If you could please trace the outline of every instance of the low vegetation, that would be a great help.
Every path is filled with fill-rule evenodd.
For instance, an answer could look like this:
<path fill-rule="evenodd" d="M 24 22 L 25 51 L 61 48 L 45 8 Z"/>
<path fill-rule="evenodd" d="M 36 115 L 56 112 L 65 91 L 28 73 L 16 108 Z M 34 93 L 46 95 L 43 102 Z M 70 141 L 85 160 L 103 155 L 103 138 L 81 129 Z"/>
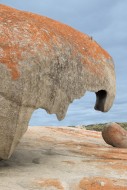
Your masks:
<path fill-rule="evenodd" d="M 87 130 L 93 130 L 98 131 L 102 131 L 102 130 L 107 123 L 103 124 L 100 124 L 88 125 L 86 127 Z M 118 124 L 126 130 L 127 130 L 127 122 L 125 123 L 116 123 Z"/>
<path fill-rule="evenodd" d="M 78 126 L 78 127 L 84 128 L 88 130 L 94 130 L 94 131 L 102 131 L 104 127 L 107 123 L 104 123 L 104 124 L 91 124 L 91 125 L 87 125 L 86 127 L 85 125 Z M 124 123 L 119 123 L 117 122 L 117 124 L 119 124 L 121 127 L 123 127 L 125 130 L 127 130 L 127 122 Z M 75 127 L 75 126 L 70 126 L 70 127 Z M 77 126 L 76 127 L 77 127 Z"/>

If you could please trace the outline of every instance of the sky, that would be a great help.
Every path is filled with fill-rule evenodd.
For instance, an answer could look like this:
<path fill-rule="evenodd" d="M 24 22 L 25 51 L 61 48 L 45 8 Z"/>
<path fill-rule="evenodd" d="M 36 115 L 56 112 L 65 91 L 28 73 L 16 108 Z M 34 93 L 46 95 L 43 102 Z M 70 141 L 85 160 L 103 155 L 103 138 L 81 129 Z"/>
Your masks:
<path fill-rule="evenodd" d="M 127 0 L 69 0 L 19 0 L 0 0 L 0 3 L 11 6 L 18 9 L 28 11 L 49 17 L 71 26 L 76 29 L 93 37 L 112 57 L 114 61 L 115 65 L 117 84 L 117 94 L 116 99 L 122 98 L 127 102 L 127 87 L 125 87 L 125 83 L 127 86 L 127 27 Z"/>

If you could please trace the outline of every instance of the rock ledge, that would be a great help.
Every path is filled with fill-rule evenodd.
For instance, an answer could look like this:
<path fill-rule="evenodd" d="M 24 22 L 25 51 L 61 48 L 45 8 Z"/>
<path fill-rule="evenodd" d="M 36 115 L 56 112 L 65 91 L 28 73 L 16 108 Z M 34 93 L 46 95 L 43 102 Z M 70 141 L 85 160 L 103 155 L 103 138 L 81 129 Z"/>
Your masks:
<path fill-rule="evenodd" d="M 11 190 L 9 189 L 18 190 L 39 190 L 43 189 L 46 190 L 96 190 L 100 189 L 105 190 L 127 190 L 127 149 L 118 149 L 106 144 L 103 140 L 100 132 L 84 130 L 79 128 L 63 127 L 30 127 L 22 139 L 17 148 L 15 152 L 9 160 L 0 161 L 0 189 L 5 190 Z"/>

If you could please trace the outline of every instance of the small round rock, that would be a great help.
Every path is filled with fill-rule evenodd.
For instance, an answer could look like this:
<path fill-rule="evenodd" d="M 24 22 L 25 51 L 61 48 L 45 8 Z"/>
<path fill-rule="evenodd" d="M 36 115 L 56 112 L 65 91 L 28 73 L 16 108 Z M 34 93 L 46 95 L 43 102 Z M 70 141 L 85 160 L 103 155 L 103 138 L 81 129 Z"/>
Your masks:
<path fill-rule="evenodd" d="M 102 132 L 102 136 L 104 140 L 107 144 L 112 145 L 114 147 L 123 148 L 127 148 L 127 131 L 122 128 L 119 124 L 115 123 L 110 123 L 108 124 L 103 128 Z"/>

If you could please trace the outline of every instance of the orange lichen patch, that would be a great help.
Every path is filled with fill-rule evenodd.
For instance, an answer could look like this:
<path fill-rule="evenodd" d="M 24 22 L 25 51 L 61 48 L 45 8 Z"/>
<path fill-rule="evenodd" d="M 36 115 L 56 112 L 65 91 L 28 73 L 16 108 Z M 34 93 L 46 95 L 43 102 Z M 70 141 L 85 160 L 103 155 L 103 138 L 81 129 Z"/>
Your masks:
<path fill-rule="evenodd" d="M 3 65 L 4 63 L 10 71 L 12 76 L 12 80 L 13 78 L 14 80 L 19 78 L 20 74 L 17 68 L 17 64 L 15 60 L 14 56 L 11 52 L 16 50 L 17 51 L 16 54 L 17 57 L 20 57 L 21 56 L 19 52 L 17 50 L 18 50 L 17 47 L 12 47 L 6 46 L 8 47 L 4 47 L 4 51 L 5 49 L 7 50 L 3 52 L 5 53 L 4 54 L 0 56 L 0 61 Z M 3 44 L 0 44 L 0 47 L 3 47 L 4 46 L 4 42 Z M 4 41 L 5 39 L 3 38 L 2 40 L 0 37 L 0 41 Z"/>
<path fill-rule="evenodd" d="M 111 180 L 106 178 L 97 177 L 95 178 L 88 178 L 90 179 L 86 178 L 82 179 L 79 184 L 79 188 L 76 190 L 127 190 L 127 187 L 115 184 L 115 180 Z"/>
<path fill-rule="evenodd" d="M 69 128 L 70 129 L 63 128 L 60 128 L 56 129 L 52 129 L 53 132 L 58 134 L 59 131 L 60 135 L 62 134 L 66 134 L 66 136 L 76 136 L 78 138 L 84 138 L 84 135 L 86 139 L 86 137 L 91 138 L 89 137 L 96 138 L 100 138 L 101 137 L 101 133 L 96 131 L 91 131 L 89 134 L 89 130 L 84 130 L 80 129 L 76 130 Z"/>
<path fill-rule="evenodd" d="M 44 188 L 48 187 L 51 188 L 53 187 L 57 189 L 55 190 L 64 190 L 64 188 L 61 183 L 58 179 L 45 179 L 43 180 L 44 179 L 41 180 L 36 182 L 38 186 L 39 185 L 41 187 L 46 187 Z"/>
<path fill-rule="evenodd" d="M 78 137 L 78 136 L 81 137 L 82 136 L 83 138 L 84 134 L 83 134 L 78 131 L 72 129 L 72 131 L 70 128 L 70 130 L 62 128 L 57 128 L 59 129 L 53 129 L 53 132 L 59 133 L 58 132 L 61 134 L 72 135 Z"/>
<path fill-rule="evenodd" d="M 95 158 L 104 159 L 102 160 L 106 159 L 119 160 L 127 160 L 127 158 L 126 154 L 123 153 L 118 151 L 118 148 L 115 152 L 113 148 L 100 147 L 103 145 L 98 146 L 100 145 L 89 143 L 84 143 L 84 147 L 83 145 L 81 146 L 80 144 L 80 149 L 79 149 L 75 147 L 75 149 L 72 149 L 71 152 L 74 153 L 85 156 L 91 156 L 91 155 L 95 157 Z M 70 144 L 69 146 L 71 146 Z M 72 146 L 74 146 L 73 144 Z"/>
<path fill-rule="evenodd" d="M 120 173 L 120 169 L 122 173 L 124 169 L 125 170 L 127 171 L 127 164 L 123 162 L 119 163 L 117 163 L 119 162 L 115 163 L 110 166 L 112 169 L 119 170 Z"/>
<path fill-rule="evenodd" d="M 64 57 L 69 51 L 64 49 L 69 48 L 71 53 L 70 53 L 69 57 L 75 60 L 80 57 L 79 61 L 82 61 L 82 63 L 87 64 L 90 71 L 101 75 L 105 62 L 107 65 L 106 61 L 110 63 L 111 59 L 110 55 L 96 43 L 93 39 L 86 35 L 66 25 L 45 17 L 30 13 L 21 11 L 2 5 L 0 5 L 0 19 L 2 20 L 1 24 L 2 28 L 1 32 L 3 37 L 0 39 L 0 43 L 6 43 L 8 47 L 2 47 L 5 53 L 4 53 L 2 58 L 0 58 L 0 62 L 4 64 L 9 68 L 14 79 L 19 78 L 18 66 L 18 62 L 22 60 L 29 60 L 29 58 L 33 56 L 37 56 L 40 51 L 43 56 L 47 56 L 50 52 L 51 57 L 56 55 L 60 52 Z M 98 63 L 95 68 L 94 65 L 95 63 Z M 17 55 L 14 57 L 13 55 Z"/>
<path fill-rule="evenodd" d="M 0 17 L 0 21 L 4 20 L 2 19 L 4 18 Z"/>
<path fill-rule="evenodd" d="M 108 152 L 106 148 L 105 151 L 103 151 L 103 157 L 106 158 L 110 158 L 118 160 L 127 160 L 127 149 L 112 148 L 110 149 L 108 149 Z"/>

